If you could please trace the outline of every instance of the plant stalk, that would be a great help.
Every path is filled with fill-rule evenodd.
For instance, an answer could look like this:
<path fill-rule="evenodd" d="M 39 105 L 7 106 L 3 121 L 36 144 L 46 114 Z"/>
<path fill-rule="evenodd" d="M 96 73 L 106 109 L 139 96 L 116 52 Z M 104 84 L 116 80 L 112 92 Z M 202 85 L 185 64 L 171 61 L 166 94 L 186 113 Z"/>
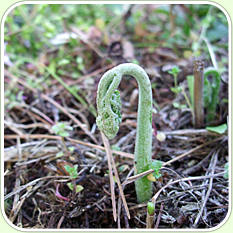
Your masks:
<path fill-rule="evenodd" d="M 203 96 L 204 77 L 204 64 L 202 61 L 198 60 L 194 62 L 194 126 L 196 129 L 201 128 L 203 127 L 204 123 L 204 115 Z"/>

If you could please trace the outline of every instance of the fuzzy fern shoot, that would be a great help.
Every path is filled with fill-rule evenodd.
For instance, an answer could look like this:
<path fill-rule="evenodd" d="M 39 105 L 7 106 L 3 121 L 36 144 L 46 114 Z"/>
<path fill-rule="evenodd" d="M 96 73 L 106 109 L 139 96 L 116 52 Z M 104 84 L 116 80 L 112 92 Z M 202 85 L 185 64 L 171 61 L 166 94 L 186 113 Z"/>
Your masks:
<path fill-rule="evenodd" d="M 118 65 L 118 66 L 106 72 L 102 77 L 98 85 L 97 98 L 97 106 L 98 116 L 96 120 L 97 125 L 107 138 L 111 139 L 115 137 L 119 129 L 119 125 L 121 122 L 121 108 L 120 93 L 116 90 L 118 87 L 121 80 L 124 75 L 128 75 L 132 76 L 137 80 L 139 88 L 138 118 L 137 121 L 137 131 L 134 156 L 135 175 L 148 170 L 151 162 L 152 127 L 151 121 L 152 119 L 152 93 L 150 81 L 145 71 L 140 66 L 129 63 Z M 147 179 L 146 176 L 135 181 L 135 186 L 137 197 L 139 203 L 150 200 L 152 193 L 152 182 Z"/>

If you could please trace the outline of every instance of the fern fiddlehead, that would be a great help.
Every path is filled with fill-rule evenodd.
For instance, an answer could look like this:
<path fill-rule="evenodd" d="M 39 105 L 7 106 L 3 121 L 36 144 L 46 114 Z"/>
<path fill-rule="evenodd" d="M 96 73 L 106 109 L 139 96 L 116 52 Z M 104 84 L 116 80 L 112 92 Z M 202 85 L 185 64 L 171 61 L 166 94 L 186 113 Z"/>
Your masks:
<path fill-rule="evenodd" d="M 149 169 L 149 165 L 151 161 L 152 127 L 151 121 L 152 115 L 152 94 L 150 81 L 145 71 L 140 66 L 129 63 L 118 65 L 118 66 L 106 72 L 102 77 L 98 85 L 97 98 L 97 106 L 98 116 L 96 120 L 98 128 L 110 139 L 114 138 L 118 131 L 121 120 L 121 108 L 120 93 L 116 90 L 123 76 L 128 75 L 133 76 L 137 80 L 139 88 L 139 96 L 137 124 L 137 130 L 134 156 L 135 174 L 141 173 Z M 135 181 L 135 187 L 138 200 L 139 203 L 150 200 L 152 193 L 152 182 L 147 179 L 146 176 Z"/>

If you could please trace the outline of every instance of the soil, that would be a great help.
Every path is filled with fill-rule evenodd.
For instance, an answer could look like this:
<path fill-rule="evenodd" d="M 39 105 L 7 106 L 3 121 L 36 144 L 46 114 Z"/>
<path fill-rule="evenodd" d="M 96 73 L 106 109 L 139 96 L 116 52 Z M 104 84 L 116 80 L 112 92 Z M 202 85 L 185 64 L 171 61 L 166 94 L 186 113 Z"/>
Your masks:
<path fill-rule="evenodd" d="M 133 183 L 123 186 L 126 200 L 130 215 L 129 219 L 122 203 L 118 185 L 114 182 L 114 188 L 116 204 L 117 219 L 114 221 L 107 159 L 98 128 L 93 135 L 100 145 L 96 144 L 77 127 L 66 140 L 67 147 L 74 146 L 74 151 L 65 151 L 63 155 L 57 156 L 58 152 L 64 151 L 60 137 L 43 133 L 43 129 L 37 129 L 31 134 L 26 130 L 27 134 L 13 137 L 10 130 L 5 130 L 5 174 L 4 179 L 5 189 L 5 212 L 12 223 L 19 227 L 28 228 L 39 228 L 48 229 L 59 228 L 63 229 L 84 228 L 146 228 L 147 218 L 147 203 L 138 204 Z M 225 218 L 228 212 L 228 197 L 229 193 L 228 180 L 223 177 L 224 167 L 228 160 L 228 141 L 227 134 L 219 134 L 203 129 L 199 130 L 193 128 L 190 111 L 175 108 L 170 103 L 175 96 L 169 90 L 165 96 L 162 89 L 153 90 L 154 97 L 163 108 L 157 113 L 153 115 L 153 124 L 156 131 L 165 133 L 166 138 L 162 143 L 153 136 L 153 159 L 169 163 L 161 169 L 162 177 L 154 183 L 153 195 L 170 182 L 184 178 L 197 177 L 192 179 L 170 185 L 160 193 L 156 201 L 156 207 L 153 221 L 156 228 L 211 228 L 221 223 Z M 115 164 L 119 174 L 120 183 L 124 183 L 128 175 L 132 177 L 134 143 L 136 132 L 136 106 L 129 107 L 130 103 L 130 90 L 136 87 L 128 85 L 130 80 L 124 79 L 121 88 L 123 93 L 123 120 L 117 137 L 111 141 L 111 145 L 117 145 L 127 156 L 117 152 L 113 153 Z M 70 179 L 69 173 L 64 169 L 65 165 L 73 166 L 78 164 L 78 175 L 76 179 Z M 77 193 L 69 188 L 68 183 L 75 183 L 76 186 L 81 185 L 84 189 Z M 25 122 L 30 120 L 15 108 L 14 113 Z M 88 118 L 90 126 L 94 124 L 94 117 Z M 177 99 L 184 98 L 178 94 Z M 67 94 L 66 99 L 71 98 Z M 64 114 L 64 120 L 68 120 Z"/>

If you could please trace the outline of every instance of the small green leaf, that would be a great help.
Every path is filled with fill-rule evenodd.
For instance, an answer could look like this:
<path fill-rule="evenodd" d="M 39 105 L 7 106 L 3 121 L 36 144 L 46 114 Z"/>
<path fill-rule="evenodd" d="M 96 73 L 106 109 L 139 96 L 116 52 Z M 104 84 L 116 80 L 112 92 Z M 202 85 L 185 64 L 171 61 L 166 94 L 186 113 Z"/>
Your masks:
<path fill-rule="evenodd" d="M 114 145 L 111 146 L 111 149 L 117 151 L 121 151 L 121 148 L 118 146 L 114 144 Z"/>
<path fill-rule="evenodd" d="M 223 134 L 227 129 L 227 124 L 222 124 L 222 125 L 211 127 L 206 127 L 207 130 L 219 133 L 219 134 Z"/>
<path fill-rule="evenodd" d="M 75 147 L 71 147 L 73 146 L 69 147 L 68 146 L 68 150 L 71 152 L 73 152 L 75 149 Z"/>
<path fill-rule="evenodd" d="M 173 93 L 177 94 L 182 91 L 182 87 L 180 86 L 176 87 L 172 87 L 170 88 L 172 92 L 175 92 Z"/>
<path fill-rule="evenodd" d="M 173 102 L 173 107 L 178 108 L 179 108 L 180 104 L 177 102 Z"/>
<path fill-rule="evenodd" d="M 125 164 L 122 165 L 118 168 L 119 172 L 123 172 L 127 170 L 129 167 L 129 165 Z"/>
<path fill-rule="evenodd" d="M 62 137 L 68 137 L 69 135 L 69 133 L 64 131 L 65 132 L 59 132 L 58 134 Z"/>
<path fill-rule="evenodd" d="M 69 165 L 65 165 L 64 167 L 65 169 L 69 174 L 71 179 L 76 179 L 78 176 L 78 172 L 77 171 L 78 165 L 74 165 L 74 167 L 70 167 Z"/>
<path fill-rule="evenodd" d="M 67 172 L 70 173 L 71 169 L 72 168 L 68 165 L 65 165 L 64 167 Z"/>
<path fill-rule="evenodd" d="M 84 188 L 82 185 L 76 185 L 76 189 L 75 192 L 77 193 L 81 192 Z M 67 184 L 71 191 L 72 189 L 72 192 L 74 188 L 73 187 L 73 183 L 67 183 Z"/>
<path fill-rule="evenodd" d="M 65 124 L 66 123 L 60 122 L 56 123 L 58 124 L 52 126 L 52 131 L 56 134 L 60 135 L 62 137 L 67 137 L 69 136 L 69 132 L 68 134 L 67 129 L 68 131 L 72 131 L 73 129 L 73 127 Z"/>
<path fill-rule="evenodd" d="M 150 168 L 154 170 L 153 176 L 157 179 L 159 179 L 161 177 L 161 173 L 160 175 L 159 171 L 162 166 L 162 162 L 160 161 L 156 160 L 152 162 L 151 161 Z"/>
<path fill-rule="evenodd" d="M 176 75 L 180 72 L 182 71 L 178 68 L 180 67 L 175 66 L 174 65 L 172 69 L 168 71 L 169 74 Z"/>
<path fill-rule="evenodd" d="M 71 131 L 73 130 L 73 127 L 71 126 L 65 125 L 65 129 Z"/>

